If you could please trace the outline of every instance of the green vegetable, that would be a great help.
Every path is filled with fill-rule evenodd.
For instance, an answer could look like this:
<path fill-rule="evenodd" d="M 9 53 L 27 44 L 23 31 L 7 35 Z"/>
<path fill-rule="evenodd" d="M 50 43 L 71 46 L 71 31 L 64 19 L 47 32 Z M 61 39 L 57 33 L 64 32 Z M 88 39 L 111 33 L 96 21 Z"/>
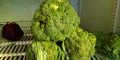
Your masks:
<path fill-rule="evenodd" d="M 49 38 L 56 41 L 61 41 L 65 40 L 65 38 L 70 36 L 73 31 L 77 29 L 75 28 L 78 27 L 80 22 L 80 19 L 76 12 L 73 8 L 69 3 L 67 0 L 46 0 L 43 4 L 39 6 L 39 7 L 35 12 L 35 14 L 33 18 L 34 22 L 33 20 L 32 31 L 37 40 L 46 40 L 46 37 L 49 41 Z"/>
<path fill-rule="evenodd" d="M 113 60 L 117 59 L 120 59 L 120 44 L 119 46 L 120 42 L 120 36 L 116 33 L 107 33 L 101 32 L 97 32 L 95 33 L 94 33 L 97 38 L 96 47 L 96 52 L 106 58 L 106 57 L 110 59 L 115 59 Z"/>
<path fill-rule="evenodd" d="M 32 28 L 32 32 L 35 39 L 35 40 L 29 48 L 28 46 L 27 53 L 27 60 L 33 60 L 31 59 L 38 60 L 90 60 L 91 58 L 95 53 L 95 47 L 94 49 L 96 42 L 96 38 L 93 34 L 86 31 L 79 27 L 80 21 L 80 19 L 77 13 L 74 9 L 69 3 L 68 0 L 46 0 L 45 2 L 38 7 L 38 9 L 36 9 L 33 19 Z"/>
<path fill-rule="evenodd" d="M 58 47 L 56 43 L 49 41 L 44 41 L 40 42 L 38 41 L 34 41 L 30 47 L 29 45 L 29 48 L 25 51 L 27 51 L 26 55 L 26 59 L 29 60 L 64 60 L 65 57 L 64 52 L 59 48 L 61 47 Z"/>
<path fill-rule="evenodd" d="M 77 31 L 73 32 L 71 36 L 72 37 L 70 37 L 65 40 L 65 44 L 66 52 L 67 50 L 69 57 L 70 55 L 70 60 L 90 60 L 90 58 L 94 55 L 95 51 L 95 48 L 94 47 L 96 42 L 96 38 L 92 33 L 88 33 L 88 32 L 81 29 L 82 28 L 77 28 Z"/>

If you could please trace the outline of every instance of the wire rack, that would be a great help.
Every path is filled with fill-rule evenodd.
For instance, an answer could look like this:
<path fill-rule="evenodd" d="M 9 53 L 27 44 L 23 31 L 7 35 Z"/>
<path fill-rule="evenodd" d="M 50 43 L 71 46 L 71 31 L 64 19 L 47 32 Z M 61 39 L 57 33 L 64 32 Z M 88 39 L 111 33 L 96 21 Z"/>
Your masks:
<path fill-rule="evenodd" d="M 0 60 L 25 60 L 26 51 L 25 53 L 25 51 L 28 45 L 29 46 L 31 44 L 34 39 L 33 40 L 33 35 L 31 33 L 31 28 L 30 30 L 31 25 L 31 21 L 17 21 L 17 22 L 20 26 L 23 31 L 24 31 L 24 35 L 20 40 L 13 42 L 4 42 L 0 44 Z M 5 22 L 1 22 L 1 24 L 5 24 Z"/>
<path fill-rule="evenodd" d="M 31 31 L 31 21 L 17 21 L 17 22 L 23 31 L 24 32 L 24 36 L 19 40 L 14 42 L 4 42 L 0 44 L 0 60 L 26 60 L 26 55 L 25 57 L 26 53 L 25 51 L 27 47 L 28 46 L 32 43 L 34 39 L 32 34 Z M 100 60 L 99 57 L 95 56 L 90 59 L 92 60 Z M 0 24 L 5 24 L 5 22 L 0 22 Z"/>

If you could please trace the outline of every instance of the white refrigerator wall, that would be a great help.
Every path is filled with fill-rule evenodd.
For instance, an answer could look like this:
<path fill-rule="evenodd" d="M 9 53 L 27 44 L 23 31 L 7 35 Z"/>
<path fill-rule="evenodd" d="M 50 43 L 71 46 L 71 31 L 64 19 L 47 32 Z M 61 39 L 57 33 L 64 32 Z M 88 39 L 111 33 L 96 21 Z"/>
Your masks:
<path fill-rule="evenodd" d="M 0 0 L 0 22 L 6 21 L 4 22 L 9 21 L 18 21 L 31 20 L 33 16 L 35 9 L 45 0 Z"/>
<path fill-rule="evenodd" d="M 99 31 L 112 32 L 112 28 L 113 18 L 113 12 L 114 8 L 113 10 L 114 6 L 114 0 L 81 0 L 80 2 L 82 3 L 81 6 L 82 4 L 81 8 L 82 6 L 81 11 L 81 17 L 80 15 L 81 19 L 81 26 L 90 31 Z"/>

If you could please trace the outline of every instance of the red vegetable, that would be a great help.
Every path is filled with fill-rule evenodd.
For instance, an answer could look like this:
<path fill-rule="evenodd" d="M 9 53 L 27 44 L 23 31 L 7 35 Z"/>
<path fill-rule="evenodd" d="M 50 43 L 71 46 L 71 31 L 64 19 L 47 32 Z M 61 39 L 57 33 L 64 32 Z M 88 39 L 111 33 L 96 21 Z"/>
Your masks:
<path fill-rule="evenodd" d="M 21 39 L 24 34 L 22 30 L 18 24 L 14 22 L 8 22 L 3 26 L 2 33 L 3 38 L 7 39 L 11 41 L 16 41 L 20 39 Z"/>

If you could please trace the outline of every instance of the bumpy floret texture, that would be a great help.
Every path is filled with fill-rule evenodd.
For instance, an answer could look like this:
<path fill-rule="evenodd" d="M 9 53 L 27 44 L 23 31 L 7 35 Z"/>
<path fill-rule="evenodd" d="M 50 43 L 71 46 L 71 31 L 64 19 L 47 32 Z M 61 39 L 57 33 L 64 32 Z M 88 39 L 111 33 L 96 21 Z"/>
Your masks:
<path fill-rule="evenodd" d="M 33 19 L 32 28 L 32 32 L 35 39 L 38 43 L 33 42 L 32 44 L 27 51 L 28 51 L 27 57 L 32 56 L 34 54 L 35 56 L 35 57 L 34 56 L 35 60 L 90 60 L 93 55 L 94 55 L 95 51 L 96 38 L 93 34 L 86 31 L 79 27 L 80 21 L 80 19 L 77 13 L 71 5 L 70 5 L 68 0 L 46 0 L 45 2 L 38 7 L 38 9 L 36 9 Z M 42 45 L 44 41 L 45 43 L 46 41 L 45 45 L 46 46 Z M 44 58 L 43 57 L 45 56 L 45 59 L 41 59 L 40 58 Z M 34 46 L 35 44 L 36 46 L 36 47 Z M 29 59 L 30 58 L 26 59 L 29 60 Z M 41 54 L 44 53 L 43 55 Z M 38 58 L 40 59 L 36 59 L 37 58 Z M 48 41 L 50 42 L 46 42 Z M 42 49 L 43 47 L 43 51 Z M 32 55 L 30 55 L 31 53 Z M 41 55 L 42 57 L 40 57 Z M 57 58 L 58 57 L 60 58 Z"/>
<path fill-rule="evenodd" d="M 90 33 L 87 32 L 87 31 L 80 29 L 82 28 L 77 28 L 76 32 L 73 32 L 73 33 L 69 39 L 68 37 L 65 41 L 65 46 L 66 50 L 68 53 L 70 60 L 90 60 L 90 56 L 91 58 L 93 56 L 95 52 L 95 48 L 94 48 L 96 41 L 95 42 L 96 39 L 94 35 Z"/>
<path fill-rule="evenodd" d="M 39 7 L 36 11 L 33 19 L 34 20 L 32 30 L 39 30 L 37 31 L 33 31 L 34 35 L 36 36 L 38 35 L 38 41 L 39 40 L 46 40 L 46 38 L 49 38 L 56 41 L 59 40 L 65 40 L 65 38 L 70 36 L 72 32 L 76 29 L 76 26 L 77 28 L 80 22 L 79 16 L 77 14 L 71 5 L 68 4 L 70 3 L 66 0 L 48 0 L 41 5 Z M 39 36 L 43 36 L 41 37 L 39 37 Z"/>

